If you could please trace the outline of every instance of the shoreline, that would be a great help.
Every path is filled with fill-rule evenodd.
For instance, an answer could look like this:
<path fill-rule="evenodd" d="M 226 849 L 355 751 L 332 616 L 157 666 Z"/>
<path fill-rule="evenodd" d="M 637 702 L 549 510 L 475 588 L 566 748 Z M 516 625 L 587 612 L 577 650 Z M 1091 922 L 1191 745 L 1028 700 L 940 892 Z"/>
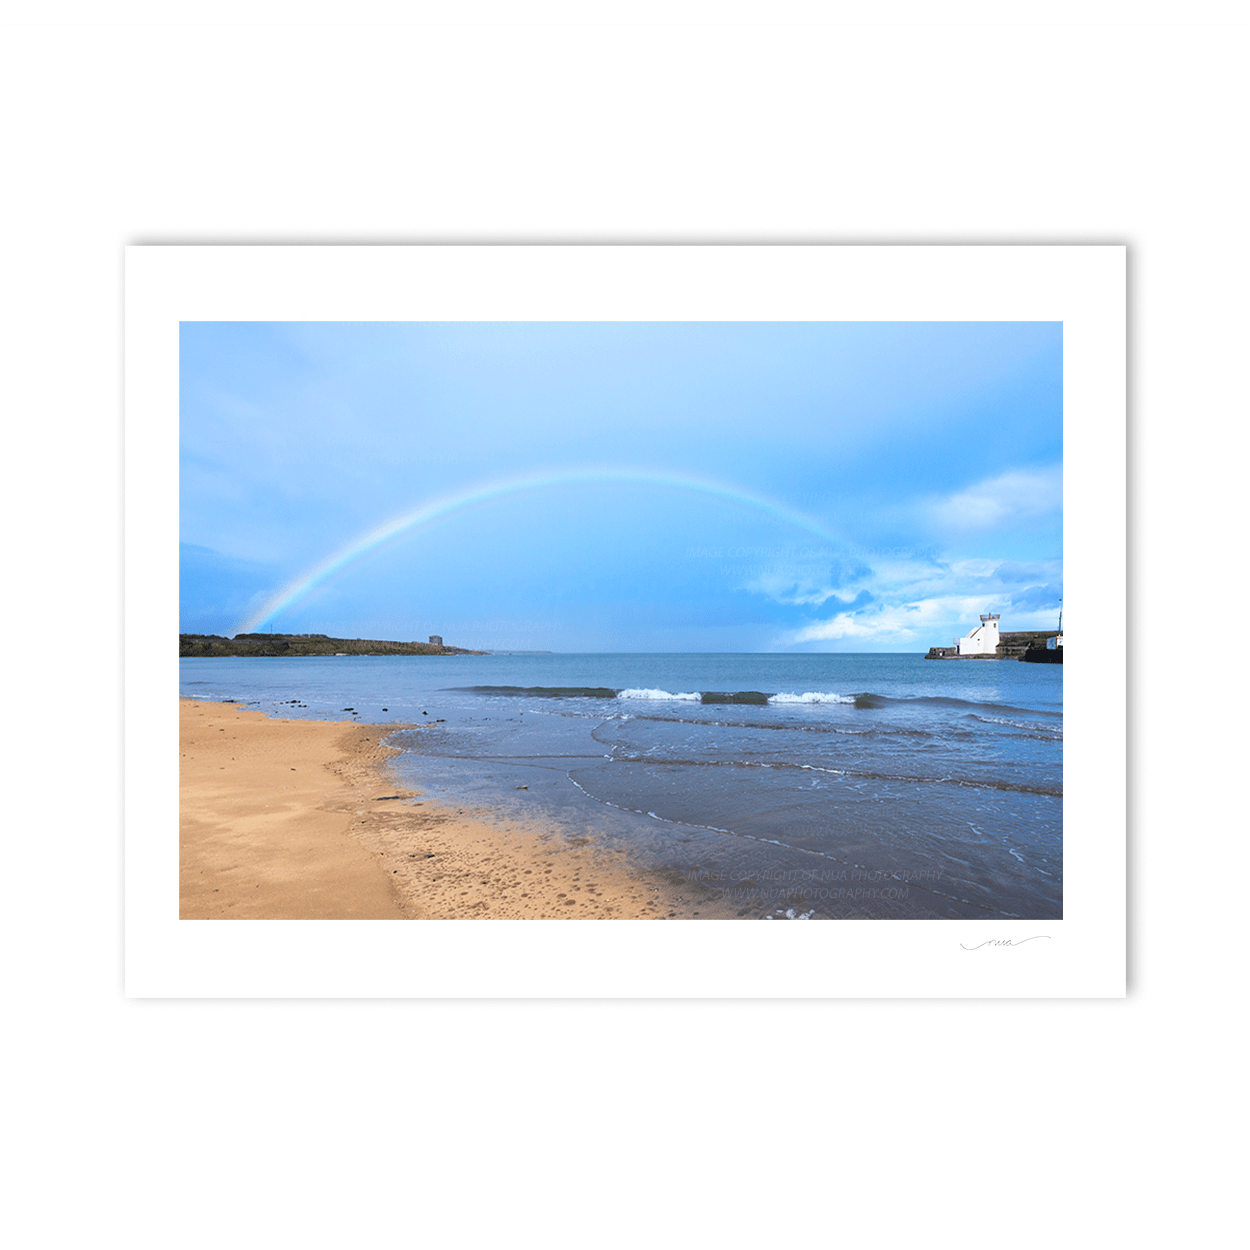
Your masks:
<path fill-rule="evenodd" d="M 455 809 L 395 783 L 386 765 L 400 751 L 383 743 L 390 733 L 419 726 L 277 719 L 233 703 L 180 698 L 180 919 L 641 919 L 712 918 L 724 912 L 692 882 L 637 867 L 622 852 L 601 847 L 592 836 L 567 837 L 542 820 L 518 821 L 487 811 Z"/>

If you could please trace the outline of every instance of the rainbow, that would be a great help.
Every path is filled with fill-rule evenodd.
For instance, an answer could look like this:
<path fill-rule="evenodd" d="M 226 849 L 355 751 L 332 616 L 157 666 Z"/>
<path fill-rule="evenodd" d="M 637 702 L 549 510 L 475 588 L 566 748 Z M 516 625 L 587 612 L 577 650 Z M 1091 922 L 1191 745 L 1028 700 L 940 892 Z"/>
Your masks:
<path fill-rule="evenodd" d="M 298 602 L 329 579 L 389 541 L 416 528 L 497 500 L 534 492 L 584 484 L 615 483 L 661 487 L 721 499 L 765 514 L 817 536 L 823 541 L 845 547 L 845 541 L 809 517 L 777 501 L 751 491 L 691 475 L 626 468 L 584 468 L 496 480 L 427 501 L 379 525 L 282 586 L 237 626 L 235 633 L 253 633 Z"/>

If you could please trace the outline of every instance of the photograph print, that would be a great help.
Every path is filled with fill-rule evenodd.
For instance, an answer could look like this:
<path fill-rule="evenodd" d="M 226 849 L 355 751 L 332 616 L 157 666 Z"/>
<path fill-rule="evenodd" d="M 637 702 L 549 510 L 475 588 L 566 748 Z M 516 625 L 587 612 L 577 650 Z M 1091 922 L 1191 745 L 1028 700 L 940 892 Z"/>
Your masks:
<path fill-rule="evenodd" d="M 1063 916 L 1063 324 L 1057 321 L 181 322 L 179 342 L 180 918 L 200 919 L 1060 920 Z"/>

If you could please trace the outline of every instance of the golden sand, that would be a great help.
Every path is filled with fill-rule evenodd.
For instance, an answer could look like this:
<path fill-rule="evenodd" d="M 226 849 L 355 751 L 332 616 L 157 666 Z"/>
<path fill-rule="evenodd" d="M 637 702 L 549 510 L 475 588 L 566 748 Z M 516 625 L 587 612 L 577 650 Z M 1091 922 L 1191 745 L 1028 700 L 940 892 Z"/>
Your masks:
<path fill-rule="evenodd" d="M 180 914 L 183 919 L 488 919 L 708 917 L 721 911 L 698 886 L 641 871 L 588 836 L 570 836 L 549 826 L 439 805 L 387 778 L 387 762 L 397 751 L 383 745 L 383 737 L 403 727 L 278 719 L 233 704 L 180 700 L 181 749 Z"/>

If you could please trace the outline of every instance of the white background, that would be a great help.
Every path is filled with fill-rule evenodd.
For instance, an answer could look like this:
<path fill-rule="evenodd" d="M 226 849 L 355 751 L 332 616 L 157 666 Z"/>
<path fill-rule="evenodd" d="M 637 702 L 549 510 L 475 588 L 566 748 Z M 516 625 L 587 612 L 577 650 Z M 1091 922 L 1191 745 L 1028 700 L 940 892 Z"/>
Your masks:
<path fill-rule="evenodd" d="M 1246 688 L 1240 652 L 1246 343 L 1245 38 L 1238 5 L 1058 4 L 1035 6 L 880 4 L 866 25 L 854 6 L 633 4 L 588 18 L 578 7 L 472 5 L 473 23 L 443 27 L 414 7 L 255 4 L 199 7 L 182 23 L 158 5 L 53 6 L 40 24 L 8 24 L 0 49 L 4 226 L 8 731 L 5 930 L 8 984 L 3 1222 L 23 1245 L 70 1245 L 114 1233 L 133 1245 L 493 1244 L 753 1244 L 804 1239 L 877 1245 L 1216 1244 L 1233 1233 L 1245 1089 L 1240 1025 L 1245 816 L 1233 803 Z M 318 241 L 1114 242 L 1130 247 L 1129 997 L 1121 1002 L 507 1003 L 127 1002 L 122 993 L 121 249 L 129 242 Z M 1202 611 L 1215 615 L 1219 645 L 1176 649 L 1175 632 Z"/>

